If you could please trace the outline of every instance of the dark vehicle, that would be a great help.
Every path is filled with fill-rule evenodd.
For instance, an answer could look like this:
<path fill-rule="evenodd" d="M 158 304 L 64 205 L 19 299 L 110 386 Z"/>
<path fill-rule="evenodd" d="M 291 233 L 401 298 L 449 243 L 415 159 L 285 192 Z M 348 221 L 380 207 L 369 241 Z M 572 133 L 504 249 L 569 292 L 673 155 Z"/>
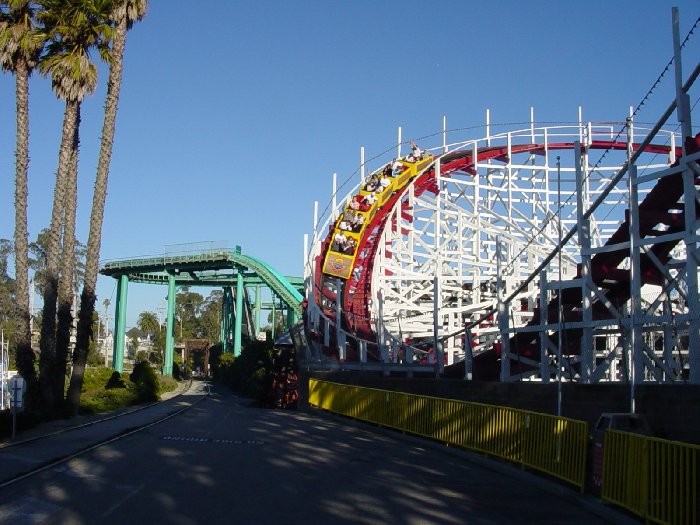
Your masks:
<path fill-rule="evenodd" d="M 640 414 L 626 413 L 602 413 L 596 424 L 593 434 L 594 439 L 602 441 L 604 434 L 606 430 L 615 430 L 649 436 L 654 436 L 653 432 L 649 424 L 644 415 Z"/>
<path fill-rule="evenodd" d="M 593 431 L 592 438 L 592 489 L 594 493 L 600 495 L 602 489 L 603 477 L 603 453 L 604 435 L 607 430 L 614 430 L 648 436 L 654 436 L 653 432 L 649 424 L 644 415 L 631 413 L 603 413 L 599 418 Z"/>

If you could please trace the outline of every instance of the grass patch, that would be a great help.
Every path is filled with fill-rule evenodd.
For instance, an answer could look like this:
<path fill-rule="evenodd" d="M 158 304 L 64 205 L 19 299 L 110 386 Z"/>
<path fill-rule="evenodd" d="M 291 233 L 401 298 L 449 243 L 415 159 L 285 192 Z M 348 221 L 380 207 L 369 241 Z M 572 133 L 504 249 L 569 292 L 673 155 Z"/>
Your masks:
<path fill-rule="evenodd" d="M 80 404 L 80 412 L 86 414 L 107 412 L 138 403 L 138 396 L 136 390 L 126 374 L 119 374 L 110 368 L 100 367 L 89 367 L 85 371 Z"/>
<path fill-rule="evenodd" d="M 137 384 L 131 381 L 128 373 L 119 374 L 110 368 L 101 367 L 87 367 L 85 371 L 79 410 L 81 414 L 93 414 L 113 411 L 133 405 L 157 400 L 159 392 L 168 392 L 177 388 L 179 382 L 171 377 L 158 375 L 147 365 L 141 365 L 145 372 L 137 375 Z M 39 409 L 28 412 L 17 414 L 17 427 L 18 431 L 26 430 L 47 421 L 67 417 L 67 413 L 60 409 L 49 411 Z M 10 437 L 12 428 L 12 416 L 9 410 L 0 410 L 0 438 Z"/>
<path fill-rule="evenodd" d="M 162 393 L 168 392 L 172 391 L 176 389 L 178 385 L 178 381 L 172 377 L 168 376 L 159 376 L 158 379 L 160 387 L 159 390 Z"/>
<path fill-rule="evenodd" d="M 112 411 L 139 403 L 136 390 L 133 386 L 132 387 L 118 388 L 106 389 L 92 394 L 88 396 L 81 397 L 80 410 L 81 413 L 99 413 Z"/>
<path fill-rule="evenodd" d="M 81 393 L 90 395 L 105 389 L 108 384 L 109 383 L 114 371 L 110 368 L 100 367 L 89 367 L 85 369 Z M 125 377 L 128 383 L 128 377 Z"/>
<path fill-rule="evenodd" d="M 156 401 L 161 393 L 175 390 L 179 382 L 169 376 L 160 376 L 145 362 L 137 365 L 131 374 L 124 373 L 119 374 L 110 368 L 98 367 L 86 369 L 81 398 L 80 409 L 81 413 L 96 413 L 112 411 L 132 405 L 148 402 Z"/>

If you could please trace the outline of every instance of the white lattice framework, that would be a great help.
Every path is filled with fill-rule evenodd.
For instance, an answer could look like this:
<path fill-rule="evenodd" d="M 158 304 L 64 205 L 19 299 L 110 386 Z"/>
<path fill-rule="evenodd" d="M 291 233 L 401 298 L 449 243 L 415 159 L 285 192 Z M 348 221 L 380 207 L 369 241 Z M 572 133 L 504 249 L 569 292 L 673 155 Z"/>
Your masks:
<path fill-rule="evenodd" d="M 439 192 L 416 195 L 415 185 L 410 185 L 392 212 L 388 227 L 384 229 L 374 268 L 373 288 L 375 295 L 373 314 L 378 317 L 381 302 L 384 336 L 394 339 L 433 338 L 435 282 L 439 287 L 438 320 L 440 338 L 459 331 L 464 325 L 496 307 L 499 292 L 505 297 L 531 274 L 577 221 L 577 196 L 573 149 L 550 148 L 550 144 L 573 144 L 577 140 L 584 146 L 583 161 L 585 165 L 583 203 L 586 208 L 607 185 L 625 160 L 626 152 L 607 152 L 603 162 L 597 162 L 605 150 L 589 150 L 586 146 L 598 141 L 611 142 L 619 131 L 619 126 L 587 123 L 579 126 L 533 127 L 451 145 L 447 151 L 503 146 L 510 151 L 518 144 L 537 144 L 543 147 L 536 153 L 508 154 L 505 159 L 478 162 L 470 172 L 458 171 L 443 177 L 436 168 Z M 602 246 L 619 224 L 627 206 L 628 191 L 625 186 L 613 190 L 591 220 L 592 247 Z M 560 274 L 558 257 L 547 267 L 548 282 L 574 278 L 581 248 L 578 242 L 571 242 L 564 247 Z M 519 306 L 509 313 L 511 326 L 517 328 L 529 321 L 539 298 L 539 286 L 534 282 L 515 298 Z M 496 315 L 472 329 L 480 348 L 491 343 L 499 331 Z M 650 155 L 638 170 L 654 170 L 667 167 L 668 156 Z M 446 341 L 445 351 L 455 359 L 463 352 L 461 337 Z M 666 143 L 676 143 L 673 134 L 665 134 Z"/>
<path fill-rule="evenodd" d="M 687 373 L 698 356 L 688 356 L 698 321 L 697 278 L 686 278 L 697 274 L 697 264 L 685 254 L 694 252 L 697 229 L 693 207 L 683 198 L 668 213 L 684 212 L 688 217 L 684 231 L 668 233 L 662 220 L 645 240 L 639 237 L 639 204 L 662 177 L 683 173 L 685 195 L 698 194 L 692 181 L 697 168 L 697 154 L 682 158 L 682 164 L 671 169 L 682 141 L 679 134 L 658 129 L 647 141 L 643 150 L 635 151 L 648 130 L 629 121 L 622 123 L 535 126 L 447 144 L 447 130 L 442 130 L 443 144 L 430 150 L 435 160 L 425 173 L 432 172 L 430 185 L 420 176 L 402 190 L 381 230 L 371 234 L 379 239 L 373 254 L 369 307 L 381 361 L 397 360 L 398 346 L 410 341 L 413 363 L 424 359 L 426 347 L 439 340 L 450 364 L 502 345 L 501 380 L 535 376 L 545 381 L 564 370 L 573 381 L 621 380 L 634 374 L 637 380 L 673 381 L 691 375 Z M 630 273 L 631 284 L 623 304 L 612 304 L 603 285 L 595 286 L 590 275 L 590 259 L 597 253 L 626 250 L 630 254 L 620 266 Z M 583 320 L 566 326 L 542 319 L 538 326 L 527 326 L 537 306 L 548 305 L 564 288 L 581 288 Z M 541 348 L 539 359 L 517 358 L 531 368 L 511 375 L 509 363 L 513 354 L 507 343 L 519 330 L 540 332 Z M 552 336 L 575 328 L 583 331 L 580 354 L 562 353 L 562 339 L 553 345 Z M 639 259 L 642 254 L 654 263 L 664 277 L 663 285 L 641 285 Z M 604 245 L 625 219 L 630 217 L 628 238 L 612 247 Z M 671 242 L 675 247 L 670 260 L 662 263 L 654 254 L 654 247 Z M 593 320 L 591 313 L 596 300 L 605 304 L 611 315 L 606 319 Z M 325 231 L 342 208 L 334 202 L 328 221 L 316 232 Z M 472 161 L 457 166 L 452 160 L 470 154 Z M 318 254 L 320 235 L 316 233 L 311 255 Z M 342 340 L 354 337 L 335 327 Z M 379 157 L 377 172 L 387 163 Z"/>

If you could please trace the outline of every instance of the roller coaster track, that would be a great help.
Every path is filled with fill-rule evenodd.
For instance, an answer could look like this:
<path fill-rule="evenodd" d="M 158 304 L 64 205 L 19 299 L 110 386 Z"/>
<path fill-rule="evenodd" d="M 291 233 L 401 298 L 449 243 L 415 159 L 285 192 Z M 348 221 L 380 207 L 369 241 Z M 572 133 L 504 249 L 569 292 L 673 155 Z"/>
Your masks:
<path fill-rule="evenodd" d="M 415 326 L 433 326 L 425 313 L 431 307 L 413 303 L 408 308 L 414 308 L 415 314 L 403 314 L 403 298 L 409 296 L 400 294 L 403 286 L 412 286 L 431 303 L 437 292 L 434 291 L 431 272 L 437 268 L 421 261 L 430 261 L 431 242 L 435 241 L 437 250 L 438 240 L 442 235 L 437 222 L 425 227 L 426 220 L 440 221 L 437 211 L 442 193 L 446 191 L 445 203 L 452 194 L 459 181 L 449 184 L 446 181 L 488 177 L 490 173 L 508 174 L 512 165 L 535 173 L 537 166 L 545 166 L 544 180 L 548 173 L 559 177 L 546 160 L 534 163 L 535 157 L 566 150 L 585 160 L 580 162 L 584 178 L 597 171 L 596 202 L 590 208 L 582 207 L 586 217 L 603 202 L 608 212 L 618 210 L 611 220 L 607 220 L 605 232 L 599 231 L 593 249 L 589 252 L 590 268 L 587 272 L 583 268 L 576 242 L 569 247 L 566 282 L 557 286 L 545 284 L 539 298 L 531 292 L 523 294 L 517 290 L 524 290 L 517 279 L 525 279 L 522 267 L 508 286 L 504 280 L 504 297 L 497 300 L 494 295 L 491 304 L 482 303 L 464 312 L 485 312 L 467 318 L 462 326 L 480 323 L 488 316 L 490 322 L 478 324 L 482 334 L 478 348 L 473 352 L 473 377 L 484 380 L 502 380 L 539 374 L 543 377 L 557 368 L 548 361 L 558 347 L 568 374 L 598 382 L 603 376 L 612 378 L 616 374 L 614 366 L 608 370 L 609 359 L 624 363 L 624 354 L 618 355 L 627 344 L 624 325 L 633 321 L 624 320 L 633 289 L 630 269 L 632 245 L 630 212 L 619 205 L 627 202 L 627 191 L 623 188 L 613 189 L 621 200 L 617 204 L 609 193 L 619 182 L 628 167 L 609 163 L 602 171 L 586 162 L 593 150 L 603 152 L 601 159 L 615 151 L 622 159 L 627 158 L 644 174 L 639 184 L 640 198 L 634 208 L 637 218 L 635 238 L 639 244 L 639 283 L 635 289 L 650 285 L 648 294 L 658 293 L 650 290 L 661 290 L 660 296 L 643 307 L 645 318 L 666 316 L 674 323 L 671 335 L 663 333 L 664 356 L 654 355 L 654 344 L 643 349 L 646 373 L 661 382 L 665 376 L 671 380 L 681 379 L 692 357 L 679 337 L 693 315 L 688 313 L 687 304 L 682 288 L 685 277 L 678 257 L 684 257 L 685 243 L 688 242 L 687 210 L 683 197 L 687 191 L 684 173 L 695 170 L 695 192 L 699 187 L 698 150 L 700 149 L 700 140 L 686 138 L 685 148 L 678 147 L 678 136 L 666 135 L 670 143 L 651 143 L 653 135 L 659 132 L 658 128 L 640 143 L 628 140 L 596 140 L 582 133 L 583 140 L 512 144 L 508 133 L 508 145 L 480 146 L 477 140 L 458 146 L 458 149 L 431 156 L 427 165 L 421 167 L 407 183 L 395 188 L 392 194 L 382 197 L 382 201 L 360 233 L 356 254 L 348 271 L 349 279 L 330 276 L 323 270 L 341 219 L 334 221 L 320 241 L 312 272 L 314 299 L 324 317 L 337 327 L 324 337 L 324 350 L 334 355 L 335 336 L 340 329 L 349 337 L 350 347 L 346 347 L 345 360 L 385 361 L 395 359 L 397 344 L 404 348 L 405 327 L 413 318 L 421 318 Z M 499 230 L 497 212 L 494 210 L 496 221 L 492 221 L 483 235 L 491 241 L 490 253 L 498 259 L 497 245 L 501 236 L 510 236 L 510 248 L 522 253 L 531 242 L 547 241 L 532 254 L 546 266 L 552 261 L 552 250 L 556 248 L 556 231 L 552 240 L 551 232 L 556 227 L 560 231 L 560 251 L 583 223 L 568 222 L 574 226 L 562 238 L 561 207 L 558 225 L 540 235 L 555 213 L 547 206 L 542 209 L 549 218 L 537 232 L 541 222 L 530 222 L 531 231 L 524 238 L 513 240 L 513 223 L 503 222 L 505 228 Z M 493 318 L 497 304 L 505 300 L 518 302 L 529 296 L 529 307 L 524 306 L 521 321 L 506 321 L 506 337 L 499 314 L 498 327 Z M 582 344 L 591 349 L 592 341 L 584 342 L 585 327 L 597 336 L 618 333 L 616 342 L 604 350 L 594 349 L 593 365 L 589 365 L 590 350 L 583 356 Z M 390 330 L 386 329 L 387 317 L 376 303 L 385 297 L 385 293 L 392 294 L 393 318 L 396 322 Z M 408 252 L 406 246 L 415 233 L 428 238 L 421 241 L 423 251 L 417 255 L 424 258 L 416 262 L 412 259 L 413 247 Z M 500 274 L 489 273 L 482 277 L 482 293 L 484 285 L 493 286 L 500 296 Z M 461 376 L 465 370 L 465 362 L 455 360 L 444 372 L 450 376 Z M 452 332 L 446 329 L 440 333 L 440 341 L 456 336 L 459 325 L 450 324 Z M 590 307 L 584 307 L 584 282 L 590 282 Z M 476 217 L 489 211 L 480 204 L 466 211 Z M 507 348 L 509 366 L 505 377 L 502 366 L 502 353 Z M 425 354 L 417 362 L 414 345 L 413 363 L 430 363 Z M 394 358 L 384 352 L 384 344 L 393 345 Z M 447 277 L 459 283 L 469 282 L 470 277 Z M 595 218 L 599 230 L 608 215 Z M 556 274 L 554 269 L 563 263 L 554 261 L 554 268 L 547 266 L 547 272 Z M 672 355 L 665 349 L 670 338 L 674 348 Z M 505 259 L 506 267 L 517 264 L 516 259 Z M 666 314 L 659 313 L 664 300 L 664 308 L 674 308 Z M 331 325 L 317 324 L 321 331 L 329 330 Z M 464 253 L 464 260 L 471 260 L 474 252 Z M 523 283 L 531 282 L 542 266 Z M 387 164 L 374 171 L 374 175 L 383 172 Z M 426 211 L 433 207 L 431 218 L 426 219 Z M 700 206 L 696 202 L 695 214 L 700 214 Z M 614 176 L 607 176 L 603 172 L 613 170 Z M 568 205 L 576 210 L 576 199 Z M 576 189 L 567 200 L 576 197 Z M 678 299 L 669 299 L 671 291 Z M 645 174 L 648 168 L 657 173 Z M 607 355 L 599 368 L 600 358 Z M 438 296 L 438 301 L 444 301 L 444 295 Z M 544 310 L 540 305 L 546 296 Z M 490 261 L 492 271 L 497 266 Z M 339 306 L 341 317 L 336 319 Z M 446 232 L 446 240 L 453 234 Z M 414 261 L 411 266 L 403 261 Z M 576 171 L 569 166 L 568 173 Z M 589 317 L 584 319 L 584 309 Z M 682 161 L 689 167 L 683 168 Z"/>
<path fill-rule="evenodd" d="M 231 284 L 230 280 L 217 275 L 210 276 L 196 274 L 197 271 L 219 270 L 234 268 L 247 269 L 254 271 L 261 281 L 277 294 L 285 304 L 291 308 L 299 318 L 302 312 L 301 306 L 302 296 L 286 276 L 282 275 L 270 265 L 256 258 L 234 251 L 212 250 L 199 253 L 111 261 L 105 264 L 101 271 L 102 274 L 112 276 L 126 273 L 131 281 L 166 284 L 169 272 L 179 271 L 178 281 L 184 283 L 189 281 L 214 286 L 225 284 Z"/>
<path fill-rule="evenodd" d="M 358 247 L 355 268 L 359 269 L 344 287 L 343 300 L 345 315 L 344 323 L 349 331 L 364 339 L 377 341 L 368 307 L 371 295 L 373 266 L 379 246 L 380 234 L 387 226 L 387 221 L 395 207 L 405 196 L 410 183 L 391 196 L 377 211 L 368 226 L 364 228 Z M 436 181 L 436 164 L 440 164 L 440 177 L 447 177 L 456 172 L 475 174 L 475 164 L 490 161 L 507 163 L 515 154 L 545 155 L 547 151 L 562 150 L 574 150 L 575 142 L 561 142 L 544 144 L 533 143 L 494 147 L 484 147 L 473 150 L 456 151 L 437 156 L 412 182 L 415 194 L 419 195 L 427 191 L 436 195 L 439 191 Z M 678 177 L 675 177 L 668 193 L 669 183 L 661 181 L 659 188 L 643 206 L 645 211 L 649 210 L 649 217 L 665 213 L 666 219 L 677 225 L 678 216 L 668 217 L 672 211 L 668 209 L 680 196 L 674 198 L 679 188 Z M 613 257 L 620 257 L 602 253 L 595 259 L 594 274 L 599 280 L 609 277 Z M 581 146 L 581 150 L 627 150 L 628 144 L 624 142 L 594 141 Z M 643 152 L 669 155 L 671 146 L 651 144 L 645 147 Z M 336 232 L 336 228 L 330 230 L 322 245 L 321 254 L 326 253 Z M 323 290 L 323 275 L 318 266 L 316 273 L 316 290 Z M 610 242 L 619 243 L 626 230 L 624 223 Z M 659 221 L 647 221 L 645 225 L 645 235 L 650 235 L 653 228 Z M 402 206 L 402 213 L 405 217 L 411 211 Z M 327 300 L 335 300 L 334 295 L 326 293 Z M 666 256 L 674 246 L 667 246 Z M 633 150 L 637 150 L 640 144 L 633 144 Z"/>

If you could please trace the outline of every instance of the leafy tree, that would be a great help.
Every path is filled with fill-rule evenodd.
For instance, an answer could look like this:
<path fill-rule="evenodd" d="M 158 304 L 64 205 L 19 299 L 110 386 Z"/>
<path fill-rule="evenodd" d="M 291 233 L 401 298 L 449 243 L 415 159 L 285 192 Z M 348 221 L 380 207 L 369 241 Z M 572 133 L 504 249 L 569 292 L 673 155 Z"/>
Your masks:
<path fill-rule="evenodd" d="M 49 239 L 49 229 L 45 228 L 40 231 L 36 239 L 29 244 L 29 266 L 34 272 L 33 276 L 36 289 L 43 295 L 46 276 L 46 270 L 47 260 L 46 256 Z M 77 294 L 83 281 L 85 270 L 85 261 L 86 249 L 85 245 L 76 239 L 75 244 L 74 271 L 74 289 Z M 61 251 L 61 259 L 63 255 Z"/>
<path fill-rule="evenodd" d="M 43 48 L 43 40 L 36 28 L 36 3 L 22 0 L 11 0 L 0 3 L 0 63 L 4 71 L 14 73 L 16 82 L 16 157 L 15 182 L 15 290 L 16 360 L 19 371 L 28 382 L 29 387 L 33 391 L 36 378 L 34 367 L 35 357 L 31 345 L 29 298 L 27 209 L 29 149 L 29 78 Z"/>
<path fill-rule="evenodd" d="M 147 5 L 147 0 L 114 0 L 111 9 L 110 16 L 114 29 L 111 51 L 110 73 L 108 81 L 102 137 L 98 162 L 89 231 L 86 273 L 83 290 L 81 296 L 77 341 L 73 359 L 73 370 L 68 395 L 68 404 L 74 412 L 78 410 L 84 371 L 86 349 L 91 336 L 89 320 L 95 307 L 96 296 L 95 292 L 101 243 L 101 233 L 107 192 L 108 178 L 116 124 L 116 117 L 122 79 L 122 68 L 127 32 L 134 24 L 145 16 Z"/>
<path fill-rule="evenodd" d="M 264 331 L 269 333 L 276 338 L 283 334 L 287 330 L 286 319 L 285 315 L 283 311 L 277 308 L 274 313 L 274 320 L 273 317 L 273 312 L 269 312 L 267 320 L 269 324 L 263 328 Z"/>
<path fill-rule="evenodd" d="M 96 340 L 92 340 L 90 344 L 89 352 L 88 353 L 87 364 L 91 366 L 104 366 L 104 358 L 100 351 Z"/>
<path fill-rule="evenodd" d="M 40 343 L 40 382 L 43 399 L 47 406 L 53 406 L 62 398 L 67 359 L 69 332 L 72 321 L 71 308 L 72 294 L 61 293 L 72 288 L 72 266 L 76 203 L 76 173 L 79 136 L 80 104 L 85 96 L 94 91 L 97 81 L 97 68 L 90 60 L 90 51 L 96 47 L 105 59 L 109 53 L 107 41 L 112 31 L 107 19 L 112 0 L 40 0 L 43 10 L 37 15 L 44 25 L 42 33 L 48 41 L 46 54 L 39 61 L 39 70 L 44 75 L 50 75 L 54 91 L 58 98 L 66 101 L 54 196 L 46 257 L 46 279 L 44 285 L 43 319 Z M 63 257 L 64 263 L 61 278 L 67 285 L 58 290 L 59 274 L 61 227 L 63 225 Z M 55 320 L 57 298 L 59 324 L 57 333 Z M 92 315 L 87 320 L 92 325 Z"/>
<path fill-rule="evenodd" d="M 157 315 L 153 312 L 141 312 L 137 320 L 137 325 L 138 329 L 152 337 L 153 347 L 153 351 L 148 353 L 148 361 L 154 364 L 158 364 L 162 362 L 162 358 L 164 346 L 160 349 L 160 342 L 165 339 L 161 334 L 161 327 Z"/>
<path fill-rule="evenodd" d="M 129 356 L 132 356 L 136 353 L 139 346 L 139 339 L 143 334 L 138 328 L 134 327 L 125 332 L 127 339 L 127 352 Z"/>
<path fill-rule="evenodd" d="M 220 333 L 221 313 L 223 297 L 223 290 L 213 290 L 205 300 L 200 314 L 198 332 L 201 338 L 207 339 L 212 343 L 217 343 L 220 339 Z"/>
<path fill-rule="evenodd" d="M 15 290 L 15 281 L 8 274 L 8 270 L 9 266 L 8 259 L 12 251 L 12 242 L 6 239 L 0 239 L 0 327 L 4 332 L 6 338 L 15 338 L 15 320 L 14 316 Z"/>
<path fill-rule="evenodd" d="M 96 339 L 91 340 L 88 354 L 87 363 L 91 366 L 97 366 L 104 365 L 104 359 L 102 355 L 98 346 L 97 337 Z M 100 322 L 98 313 L 94 311 L 93 320 L 93 333 L 99 333 L 99 324 Z"/>
<path fill-rule="evenodd" d="M 200 294 L 192 291 L 187 287 L 183 287 L 176 296 L 176 323 L 179 329 L 177 334 L 180 341 L 190 338 L 203 338 L 208 339 L 212 342 L 218 342 L 220 338 L 220 320 L 223 295 L 222 290 L 213 290 L 206 299 Z"/>
<path fill-rule="evenodd" d="M 215 377 L 233 390 L 249 397 L 263 401 L 269 396 L 272 382 L 272 344 L 267 342 L 251 341 L 242 351 L 239 357 L 233 359 L 232 354 L 220 354 L 216 364 Z"/>
<path fill-rule="evenodd" d="M 49 230 L 45 228 L 39 232 L 35 241 L 30 242 L 28 247 L 29 251 L 29 267 L 34 271 L 34 279 L 35 287 L 43 297 L 45 287 L 44 285 L 46 277 L 46 250 L 48 243 Z"/>
<path fill-rule="evenodd" d="M 189 287 L 183 287 L 178 292 L 176 296 L 176 320 L 179 326 L 179 341 L 191 338 L 201 338 L 201 333 L 199 326 L 199 317 L 204 303 L 204 299 L 202 295 L 198 293 L 189 291 Z"/>
<path fill-rule="evenodd" d="M 162 329 L 156 332 L 152 341 L 152 346 L 153 350 L 151 353 L 151 361 L 158 364 L 162 364 L 165 353 L 165 329 Z"/>

